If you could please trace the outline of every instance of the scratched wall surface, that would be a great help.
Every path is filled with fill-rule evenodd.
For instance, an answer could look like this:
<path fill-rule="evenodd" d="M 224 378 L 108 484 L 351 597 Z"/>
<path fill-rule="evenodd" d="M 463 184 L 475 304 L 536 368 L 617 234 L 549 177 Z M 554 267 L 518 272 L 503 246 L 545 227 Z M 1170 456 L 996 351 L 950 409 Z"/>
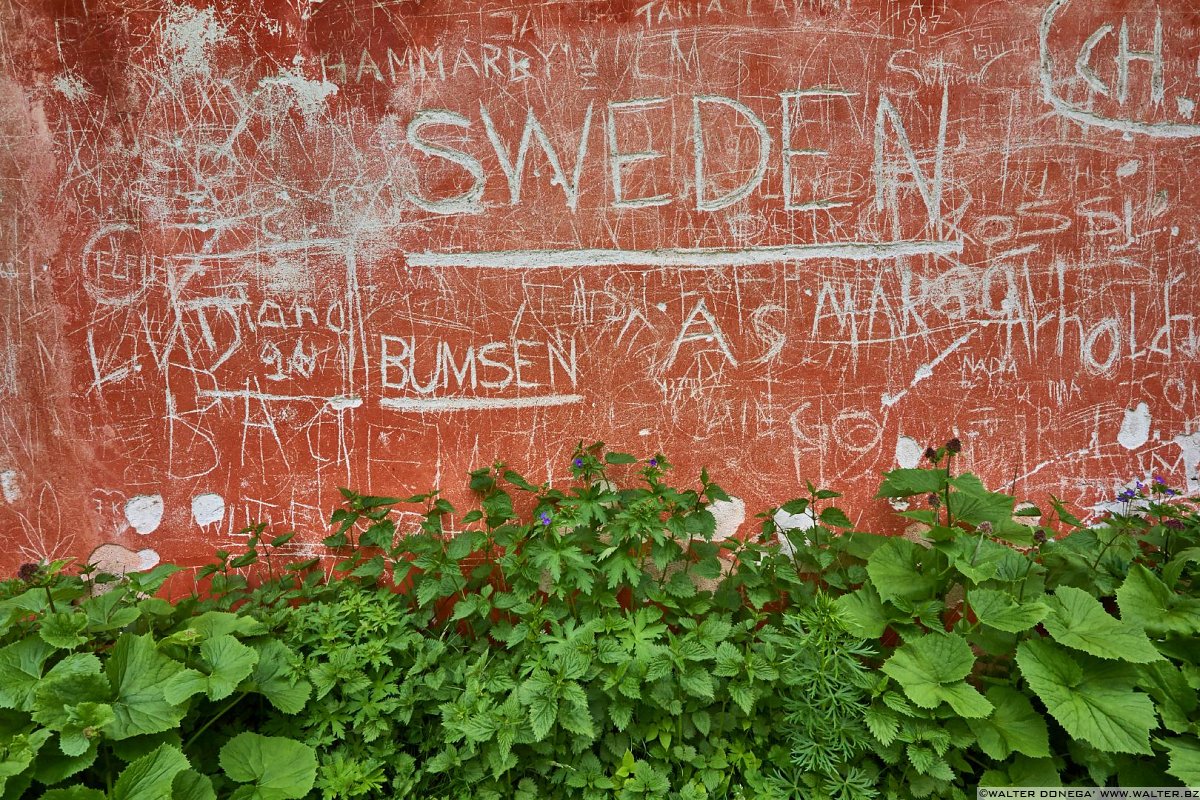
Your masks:
<path fill-rule="evenodd" d="M 101 556 L 128 565 L 201 558 L 255 520 L 297 527 L 315 542 L 341 485 L 387 493 L 461 487 L 466 470 L 502 458 L 537 480 L 562 476 L 575 441 L 600 439 L 640 455 L 663 450 L 687 476 L 705 465 L 744 505 L 729 510 L 734 521 L 794 495 L 804 479 L 845 489 L 857 522 L 876 525 L 888 508 L 870 498 L 881 470 L 916 464 L 925 445 L 961 436 L 966 466 L 1025 497 L 1058 496 L 1094 508 L 1132 479 L 1158 472 L 1200 491 L 1200 370 L 1196 268 L 1200 207 L 1192 185 L 1200 135 L 1200 13 L 1191 0 L 667 0 L 466 2 L 454 0 L 0 0 L 0 520 L 4 569 L 34 557 Z"/>

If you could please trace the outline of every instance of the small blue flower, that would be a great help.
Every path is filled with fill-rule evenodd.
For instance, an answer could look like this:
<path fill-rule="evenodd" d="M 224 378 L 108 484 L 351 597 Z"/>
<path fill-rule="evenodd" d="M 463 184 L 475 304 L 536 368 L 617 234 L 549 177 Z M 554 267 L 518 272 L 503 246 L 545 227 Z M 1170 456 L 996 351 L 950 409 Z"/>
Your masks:
<path fill-rule="evenodd" d="M 539 518 L 540 521 L 543 526 L 549 526 L 552 521 L 551 515 L 547 512 L 544 511 L 540 513 Z"/>
<path fill-rule="evenodd" d="M 648 462 L 650 466 L 655 468 L 658 467 L 658 459 L 651 457 Z"/>
<path fill-rule="evenodd" d="M 1165 480 L 1160 475 L 1155 475 L 1153 478 L 1155 484 L 1161 485 L 1165 485 Z"/>
<path fill-rule="evenodd" d="M 1170 497 L 1176 496 L 1177 492 L 1178 491 L 1169 488 L 1165 490 L 1165 494 Z"/>
<path fill-rule="evenodd" d="M 582 457 L 576 457 L 573 462 L 576 468 L 583 468 L 584 464 L 584 461 Z"/>
<path fill-rule="evenodd" d="M 1143 491 L 1146 488 L 1144 484 L 1139 480 L 1137 481 L 1136 482 L 1136 487 L 1139 492 Z"/>
<path fill-rule="evenodd" d="M 1128 489 L 1117 496 L 1117 499 L 1128 502 L 1134 499 L 1136 495 L 1133 489 Z"/>

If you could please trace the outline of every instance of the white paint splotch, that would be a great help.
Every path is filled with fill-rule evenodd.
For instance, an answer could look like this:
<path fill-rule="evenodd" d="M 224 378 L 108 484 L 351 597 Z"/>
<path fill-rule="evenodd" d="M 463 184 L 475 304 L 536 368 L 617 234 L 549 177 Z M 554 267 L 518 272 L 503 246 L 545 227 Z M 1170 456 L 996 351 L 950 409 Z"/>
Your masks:
<path fill-rule="evenodd" d="M 1117 437 L 1118 443 L 1127 450 L 1134 450 L 1145 444 L 1149 438 L 1152 417 L 1147 403 L 1141 402 L 1133 409 L 1127 409 L 1124 413 L 1123 421 Z"/>
<path fill-rule="evenodd" d="M 214 9 L 197 9 L 187 5 L 181 5 L 170 9 L 164 21 L 161 38 L 161 53 L 167 68 L 167 75 L 172 85 L 178 85 L 188 78 L 211 76 L 213 71 L 211 51 L 215 45 L 227 36 L 227 28 L 219 22 Z"/>
<path fill-rule="evenodd" d="M 724 541 L 735 536 L 746 518 L 746 508 L 745 503 L 742 499 L 731 496 L 729 500 L 718 500 L 712 503 L 708 508 L 715 518 L 716 523 L 713 541 Z"/>
<path fill-rule="evenodd" d="M 159 494 L 139 495 L 131 498 L 126 502 L 124 511 L 127 522 L 138 533 L 144 535 L 151 533 L 159 527 L 163 518 L 164 508 L 163 497 Z"/>
<path fill-rule="evenodd" d="M 898 466 L 902 468 L 914 468 L 918 466 L 923 455 L 924 451 L 919 442 L 911 437 L 903 435 L 900 435 L 897 440 L 896 450 L 895 455 Z"/>
<path fill-rule="evenodd" d="M 193 521 L 199 526 L 204 527 L 221 521 L 225 513 L 225 502 L 223 497 L 216 493 L 204 493 L 195 496 L 192 500 L 191 509 Z"/>
<path fill-rule="evenodd" d="M 6 502 L 13 505 L 23 497 L 19 483 L 19 476 L 16 470 L 10 469 L 0 471 L 0 489 Z"/>

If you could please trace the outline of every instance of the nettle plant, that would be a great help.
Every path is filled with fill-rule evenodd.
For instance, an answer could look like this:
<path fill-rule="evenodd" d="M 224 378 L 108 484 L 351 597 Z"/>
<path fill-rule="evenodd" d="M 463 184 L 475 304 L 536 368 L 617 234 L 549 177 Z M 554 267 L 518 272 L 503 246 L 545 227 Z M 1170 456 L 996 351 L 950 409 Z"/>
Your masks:
<path fill-rule="evenodd" d="M 644 461 L 594 445 L 578 448 L 570 463 L 575 484 L 562 488 L 533 484 L 501 463 L 472 472 L 470 485 L 480 502 L 451 532 L 446 525 L 455 509 L 436 493 L 400 499 L 347 493 L 326 544 L 345 555 L 327 594 L 301 606 L 289 617 L 283 637 L 302 657 L 315 699 L 297 719 L 281 718 L 267 732 L 291 730 L 321 753 L 317 784 L 323 797 L 536 798 L 779 798 L 796 796 L 797 787 L 828 796 L 874 783 L 873 767 L 843 769 L 871 744 L 861 714 L 867 704 L 863 643 L 847 632 L 830 600 L 821 603 L 815 582 L 775 544 L 713 540 L 716 522 L 708 506 L 727 495 L 702 471 L 697 488 L 674 488 L 665 479 L 670 466 L 661 454 Z M 399 507 L 410 503 L 423 504 L 413 530 L 403 531 Z M 616 479 L 633 476 L 636 485 L 621 488 Z M 843 513 L 823 515 L 849 527 Z"/>
<path fill-rule="evenodd" d="M 860 535 L 838 548 L 863 564 L 867 580 L 835 601 L 854 634 L 886 643 L 865 719 L 885 768 L 883 790 L 900 796 L 955 795 L 976 781 L 986 785 L 1058 785 L 1059 781 L 1150 786 L 1200 783 L 1200 748 L 1197 691 L 1200 686 L 1200 604 L 1194 583 L 1200 530 L 1194 508 L 1179 501 L 1160 479 L 1122 494 L 1123 509 L 1094 525 L 1086 525 L 1053 500 L 1060 532 L 1040 524 L 1038 509 L 1016 510 L 1013 496 L 987 490 L 976 476 L 951 468 L 962 446 L 953 440 L 925 454 L 931 466 L 887 472 L 878 496 L 927 506 L 898 513 L 919 525 L 921 539 Z"/>

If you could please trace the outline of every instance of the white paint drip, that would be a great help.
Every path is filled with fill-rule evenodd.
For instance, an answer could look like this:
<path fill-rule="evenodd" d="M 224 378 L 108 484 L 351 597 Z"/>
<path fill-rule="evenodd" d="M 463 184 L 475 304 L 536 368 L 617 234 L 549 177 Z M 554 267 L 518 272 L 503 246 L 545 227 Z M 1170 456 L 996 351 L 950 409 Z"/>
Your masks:
<path fill-rule="evenodd" d="M 1124 418 L 1117 439 L 1118 443 L 1127 450 L 1134 450 L 1146 443 L 1148 439 L 1151 425 L 1151 416 L 1147 402 L 1140 402 L 1135 409 L 1127 409 L 1124 413 Z"/>
<path fill-rule="evenodd" d="M 210 58 L 211 47 L 226 37 L 227 29 L 217 21 L 215 10 L 210 8 L 201 10 L 184 5 L 171 8 L 165 20 L 162 35 L 162 54 L 168 65 L 170 82 L 176 86 L 189 77 L 209 77 L 212 73 Z"/>
<path fill-rule="evenodd" d="M 11 505 L 21 500 L 22 494 L 18 481 L 18 474 L 15 470 L 9 469 L 0 472 L 0 491 L 2 491 L 5 501 Z"/>
<path fill-rule="evenodd" d="M 708 508 L 716 520 L 716 526 L 712 541 L 717 542 L 724 541 L 735 536 L 746 517 L 746 508 L 743 500 L 736 497 L 730 497 L 729 501 L 723 500 L 714 501 Z"/>
<path fill-rule="evenodd" d="M 225 511 L 225 502 L 221 494 L 211 493 L 205 493 L 194 496 L 191 506 L 193 522 L 202 527 L 222 521 Z"/>
<path fill-rule="evenodd" d="M 915 439 L 902 435 L 898 437 L 895 454 L 897 463 L 901 468 L 913 468 L 917 467 L 924 453 L 924 449 Z"/>
<path fill-rule="evenodd" d="M 282 71 L 276 75 L 264 78 L 260 82 L 260 87 L 282 86 L 291 92 L 295 103 L 307 121 L 312 121 L 326 110 L 328 98 L 338 92 L 338 87 L 330 81 L 308 79 L 298 71 Z"/>
<path fill-rule="evenodd" d="M 162 495 L 156 494 L 152 495 L 141 495 L 130 498 L 126 503 L 124 511 L 127 522 L 140 534 L 146 535 L 158 528 L 162 520 L 164 508 Z"/>

